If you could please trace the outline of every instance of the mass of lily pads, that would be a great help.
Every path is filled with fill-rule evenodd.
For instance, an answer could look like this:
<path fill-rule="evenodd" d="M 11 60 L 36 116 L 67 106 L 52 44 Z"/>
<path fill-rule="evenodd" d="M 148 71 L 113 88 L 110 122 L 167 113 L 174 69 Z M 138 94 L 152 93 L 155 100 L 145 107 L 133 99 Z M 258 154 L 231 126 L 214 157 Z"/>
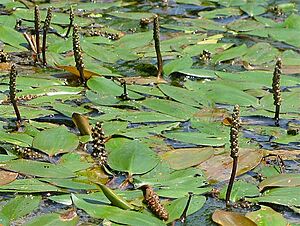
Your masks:
<path fill-rule="evenodd" d="M 109 0 L 89 1 L 27 1 L 0 0 L 0 225 L 37 225 L 132 225 L 136 226 L 149 225 L 270 225 L 275 226 L 300 225 L 300 4 L 296 1 L 234 0 L 175 0 L 157 1 L 147 0 L 137 1 Z M 230 197 L 230 205 L 226 205 L 225 198 L 232 167 L 230 138 L 231 116 L 235 104 L 240 106 L 241 125 L 240 130 L 237 174 Z M 280 83 L 281 99 L 279 124 L 275 123 L 274 117 L 275 111 L 272 86 L 274 67 L 279 58 L 282 63 Z M 157 15 L 160 27 L 160 49 L 163 61 L 162 78 L 158 78 L 157 52 L 153 38 L 153 20 Z M 83 82 L 75 57 L 73 26 L 78 26 L 78 31 L 84 78 Z M 41 61 L 41 51 L 43 31 L 48 8 L 52 14 L 51 23 L 46 35 L 46 62 Z M 15 97 L 21 120 L 16 115 L 12 104 L 10 79 L 14 66 L 16 70 Z M 36 13 L 39 9 L 40 28 L 35 31 Z M 95 155 L 100 144 L 103 160 Z M 101 143 L 95 138 L 100 127 Z M 148 187 L 152 196 L 147 200 Z M 40 37 L 40 45 L 36 40 L 38 32 Z"/>

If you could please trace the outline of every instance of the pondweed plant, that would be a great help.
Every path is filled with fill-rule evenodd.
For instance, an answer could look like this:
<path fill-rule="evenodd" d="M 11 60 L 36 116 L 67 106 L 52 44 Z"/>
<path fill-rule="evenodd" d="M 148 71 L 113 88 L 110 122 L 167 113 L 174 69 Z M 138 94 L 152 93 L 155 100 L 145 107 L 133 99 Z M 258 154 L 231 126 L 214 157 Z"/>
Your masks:
<path fill-rule="evenodd" d="M 40 44 L 40 26 L 41 28 L 40 21 L 40 12 L 39 7 L 37 4 L 34 9 L 34 21 L 35 35 L 36 41 L 35 39 L 36 43 L 36 62 L 39 61 L 40 61 L 40 51 L 41 53 Z"/>
<path fill-rule="evenodd" d="M 16 126 L 17 124 L 17 130 L 20 127 L 21 123 L 21 115 L 17 105 L 16 94 L 16 81 L 17 73 L 16 66 L 13 64 L 11 67 L 10 74 L 9 91 L 9 95 L 10 101 L 13 106 L 17 120 Z"/>
<path fill-rule="evenodd" d="M 141 188 L 143 192 L 144 198 L 144 200 L 150 210 L 159 218 L 163 220 L 167 221 L 169 217 L 169 215 L 165 208 L 164 207 L 160 202 L 159 196 L 154 192 L 153 188 L 149 185 L 143 185 Z"/>
<path fill-rule="evenodd" d="M 234 182 L 238 164 L 238 158 L 239 146 L 238 137 L 240 126 L 240 110 L 239 105 L 235 105 L 233 110 L 231 126 L 230 133 L 230 144 L 231 152 L 230 156 L 232 157 L 233 161 L 233 165 L 231 174 L 227 190 L 226 195 L 226 206 L 229 207 L 230 205 L 230 198 L 231 192 Z"/>
<path fill-rule="evenodd" d="M 282 101 L 281 96 L 280 79 L 282 72 L 282 62 L 280 58 L 277 59 L 279 60 L 277 60 L 273 74 L 273 80 L 272 84 L 273 96 L 275 108 L 275 116 L 274 118 L 276 127 L 277 126 L 279 126 L 280 110 L 281 103 Z"/>
<path fill-rule="evenodd" d="M 105 149 L 105 136 L 101 123 L 97 122 L 95 126 L 95 127 L 92 128 L 92 135 L 93 151 L 91 155 L 95 159 L 99 162 L 99 165 L 106 165 L 107 163 L 107 153 Z"/>
<path fill-rule="evenodd" d="M 42 51 L 42 55 L 43 65 L 45 66 L 47 65 L 46 56 L 47 40 L 46 41 L 47 37 L 47 34 L 50 27 L 52 16 L 52 8 L 50 8 L 52 7 L 48 8 L 46 18 L 44 22 L 43 31 L 43 36 Z"/>
<path fill-rule="evenodd" d="M 80 39 L 79 35 L 78 26 L 75 24 L 74 23 L 73 30 L 73 47 L 74 57 L 76 65 L 76 67 L 80 75 L 80 80 L 82 84 L 85 84 L 84 69 L 83 56 L 81 47 L 80 43 Z"/>

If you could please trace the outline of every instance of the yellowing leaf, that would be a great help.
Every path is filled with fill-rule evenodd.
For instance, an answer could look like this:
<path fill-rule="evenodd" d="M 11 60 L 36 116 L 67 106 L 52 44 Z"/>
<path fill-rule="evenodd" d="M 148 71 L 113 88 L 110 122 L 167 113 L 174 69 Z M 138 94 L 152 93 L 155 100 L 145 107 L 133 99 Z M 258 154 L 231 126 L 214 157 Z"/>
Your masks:
<path fill-rule="evenodd" d="M 55 66 L 61 69 L 65 70 L 77 76 L 77 77 L 81 77 L 80 76 L 79 72 L 75 66 L 61 65 L 57 65 Z M 87 80 L 88 79 L 92 76 L 100 76 L 100 75 L 96 73 L 85 69 L 84 72 L 84 76 Z"/>
<path fill-rule="evenodd" d="M 213 221 L 223 226 L 256 226 L 256 222 L 255 224 L 253 221 L 246 217 L 240 214 L 233 212 L 229 212 L 217 209 L 213 214 L 212 217 Z"/>

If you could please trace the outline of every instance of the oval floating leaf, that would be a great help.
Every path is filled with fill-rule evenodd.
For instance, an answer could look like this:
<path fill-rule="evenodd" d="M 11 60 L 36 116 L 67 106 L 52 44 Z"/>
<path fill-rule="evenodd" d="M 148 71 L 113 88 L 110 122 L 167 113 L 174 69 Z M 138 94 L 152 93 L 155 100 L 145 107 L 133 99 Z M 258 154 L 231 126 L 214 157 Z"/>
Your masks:
<path fill-rule="evenodd" d="M 211 148 L 183 148 L 181 149 L 177 149 L 170 151 L 166 152 L 161 155 L 162 159 L 166 160 L 169 164 L 172 169 L 177 169 L 175 170 L 183 169 L 200 164 L 210 158 L 214 153 L 213 149 Z"/>
<path fill-rule="evenodd" d="M 108 158 L 108 162 L 109 166 L 115 170 L 127 172 L 131 174 L 140 174 L 148 172 L 152 169 L 157 165 L 159 161 L 158 157 L 149 147 L 142 143 L 136 140 L 131 140 L 123 138 L 116 138 L 111 140 L 106 144 L 106 148 L 109 153 Z"/>
<path fill-rule="evenodd" d="M 77 136 L 74 134 L 69 132 L 66 127 L 62 126 L 52 128 L 45 130 L 41 132 L 34 138 L 33 143 L 33 147 L 42 151 L 46 153 L 51 156 L 60 153 L 68 152 L 73 150 L 76 149 L 79 143 Z"/>
<path fill-rule="evenodd" d="M 300 186 L 300 174 L 282 174 L 278 175 L 269 177 L 261 182 L 259 185 L 260 190 L 262 190 L 268 187 L 291 187 Z"/>

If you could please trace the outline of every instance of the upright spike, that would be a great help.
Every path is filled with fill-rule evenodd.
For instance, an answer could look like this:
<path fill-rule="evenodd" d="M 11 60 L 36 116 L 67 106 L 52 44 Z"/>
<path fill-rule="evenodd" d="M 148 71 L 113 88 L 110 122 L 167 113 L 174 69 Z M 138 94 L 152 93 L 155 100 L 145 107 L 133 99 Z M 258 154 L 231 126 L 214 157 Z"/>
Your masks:
<path fill-rule="evenodd" d="M 163 62 L 160 49 L 160 34 L 159 19 L 157 15 L 154 17 L 153 24 L 153 36 L 155 48 L 157 59 L 157 78 L 158 80 L 162 80 L 163 78 Z"/>
<path fill-rule="evenodd" d="M 52 9 L 50 6 L 47 11 L 46 19 L 45 20 L 43 30 L 43 35 L 42 52 L 43 64 L 44 66 L 47 65 L 46 58 L 46 49 L 47 41 L 46 41 L 48 30 L 49 30 L 52 17 Z"/>
<path fill-rule="evenodd" d="M 85 83 L 84 70 L 83 56 L 81 47 L 80 43 L 80 39 L 78 30 L 78 26 L 75 24 L 74 23 L 73 30 L 73 47 L 74 57 L 76 65 L 77 70 L 78 70 L 80 75 L 80 79 L 83 84 Z"/>
<path fill-rule="evenodd" d="M 21 123 L 21 116 L 17 105 L 16 96 L 16 81 L 17 73 L 16 66 L 14 64 L 11 66 L 10 75 L 9 92 L 10 101 L 12 104 L 16 115 L 17 121 L 17 127 L 18 129 Z"/>
<path fill-rule="evenodd" d="M 92 127 L 93 149 L 92 156 L 92 157 L 99 161 L 99 164 L 102 165 L 106 165 L 107 159 L 107 153 L 105 149 L 105 135 L 103 131 L 102 126 L 98 121 L 93 129 Z"/>
<path fill-rule="evenodd" d="M 158 196 L 153 190 L 153 188 L 149 185 L 143 185 L 141 188 L 143 192 L 144 197 L 144 201 L 145 201 L 147 205 L 154 214 L 161 219 L 167 221 L 169 217 L 169 215 L 165 208 L 164 207 L 160 202 L 160 200 Z"/>
<path fill-rule="evenodd" d="M 279 126 L 279 122 L 280 106 L 282 101 L 281 96 L 280 79 L 282 72 L 282 62 L 280 58 L 277 59 L 279 60 L 277 60 L 273 74 L 273 83 L 272 81 L 273 96 L 275 108 L 275 116 L 274 118 L 276 127 L 277 126 Z"/>
<path fill-rule="evenodd" d="M 35 26 L 35 32 L 36 40 L 37 60 L 38 62 L 40 59 L 40 51 L 41 53 L 40 46 L 40 39 L 39 34 L 41 25 L 40 27 L 40 13 L 38 5 L 36 5 L 35 8 L 34 12 Z"/>
<path fill-rule="evenodd" d="M 67 32 L 65 36 L 65 38 L 68 38 L 69 35 L 72 27 L 73 27 L 74 21 L 74 16 L 75 18 L 74 13 L 72 6 L 70 6 L 70 10 L 69 17 L 70 22 L 68 28 Z"/>
<path fill-rule="evenodd" d="M 227 208 L 230 204 L 230 198 L 231 192 L 235 178 L 236 173 L 237 169 L 238 161 L 238 154 L 239 148 L 238 139 L 238 135 L 240 127 L 240 119 L 239 114 L 240 116 L 240 110 L 239 105 L 235 105 L 233 111 L 232 117 L 232 121 L 230 133 L 231 153 L 230 155 L 233 159 L 233 166 L 229 182 L 226 194 L 226 202 Z"/>

